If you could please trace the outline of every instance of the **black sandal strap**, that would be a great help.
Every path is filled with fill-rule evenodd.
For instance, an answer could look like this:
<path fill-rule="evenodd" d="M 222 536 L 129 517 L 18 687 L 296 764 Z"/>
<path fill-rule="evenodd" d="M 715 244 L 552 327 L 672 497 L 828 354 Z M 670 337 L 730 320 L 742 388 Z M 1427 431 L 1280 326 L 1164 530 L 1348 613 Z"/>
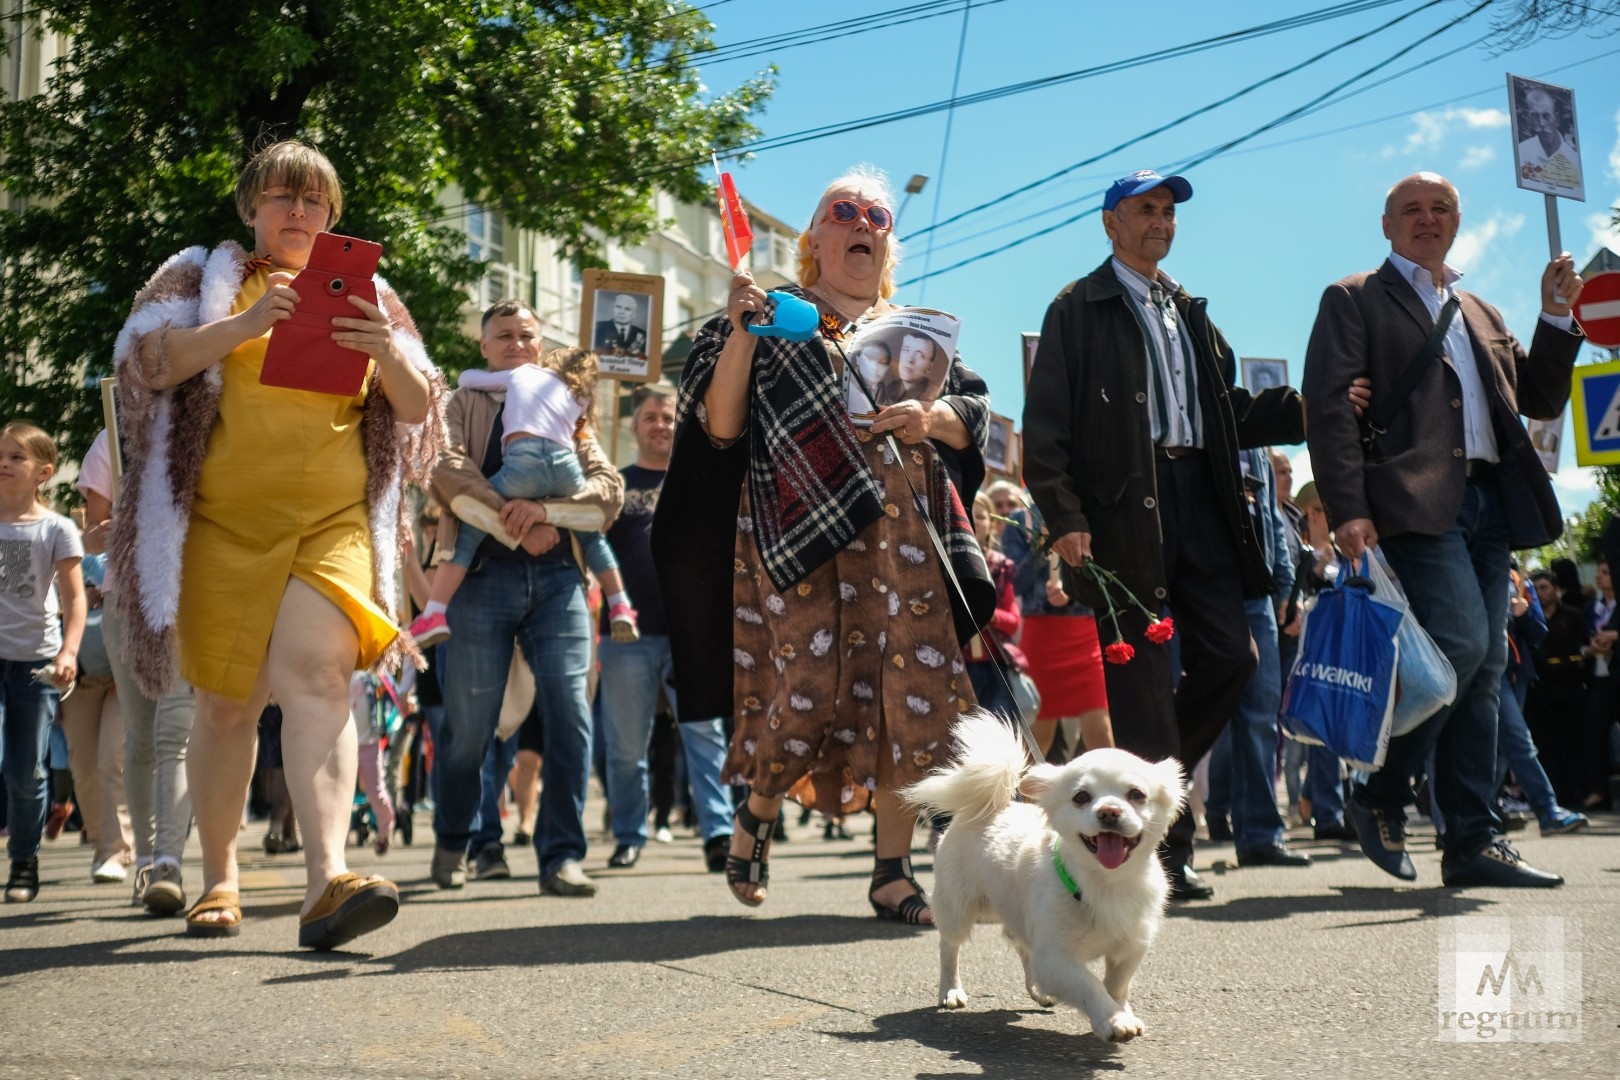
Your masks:
<path fill-rule="evenodd" d="M 769 866 L 766 857 L 767 848 L 776 824 L 776 819 L 762 820 L 750 811 L 745 800 L 738 808 L 735 817 L 737 827 L 752 837 L 752 847 L 748 858 L 732 855 L 726 857 L 725 874 L 728 885 L 747 884 L 766 887 L 769 881 Z"/>
<path fill-rule="evenodd" d="M 869 893 L 869 901 L 879 918 L 896 920 L 913 925 L 923 925 L 922 916 L 930 911 L 930 904 L 926 894 L 913 875 L 910 856 L 903 856 L 889 859 L 876 858 Z M 874 898 L 874 894 L 883 887 L 900 880 L 908 882 L 916 892 L 901 900 L 896 907 L 891 908 L 881 904 Z"/>

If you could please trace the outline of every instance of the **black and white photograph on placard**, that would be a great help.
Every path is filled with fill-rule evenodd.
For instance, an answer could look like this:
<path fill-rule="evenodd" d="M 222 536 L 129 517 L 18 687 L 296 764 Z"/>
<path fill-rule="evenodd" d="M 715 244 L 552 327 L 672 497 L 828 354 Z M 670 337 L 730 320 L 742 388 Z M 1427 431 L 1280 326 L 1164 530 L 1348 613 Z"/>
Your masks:
<path fill-rule="evenodd" d="M 662 303 L 664 280 L 661 276 L 587 270 L 584 276 L 580 336 L 581 345 L 597 353 L 601 377 L 650 382 L 658 377 L 660 365 Z"/>
<path fill-rule="evenodd" d="M 1508 78 L 1517 183 L 1520 188 L 1579 201 L 1585 200 L 1573 90 L 1509 74 Z"/>
<path fill-rule="evenodd" d="M 1241 358 L 1241 362 L 1243 386 L 1252 393 L 1288 385 L 1288 365 L 1286 359 Z"/>
<path fill-rule="evenodd" d="M 1015 438 L 1014 421 L 1007 417 L 992 413 L 988 419 L 988 435 L 986 448 L 984 452 L 984 462 L 987 470 L 1006 476 L 1013 476 L 1015 460 Z"/>

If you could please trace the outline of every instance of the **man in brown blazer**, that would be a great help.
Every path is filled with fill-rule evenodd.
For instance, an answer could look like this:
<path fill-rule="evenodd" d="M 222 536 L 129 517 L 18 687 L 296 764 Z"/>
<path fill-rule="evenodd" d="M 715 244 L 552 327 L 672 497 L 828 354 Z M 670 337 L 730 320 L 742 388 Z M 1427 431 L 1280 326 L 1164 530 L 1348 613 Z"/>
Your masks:
<path fill-rule="evenodd" d="M 1405 850 L 1405 806 L 1413 801 L 1411 781 L 1434 751 L 1430 781 L 1444 819 L 1442 879 L 1447 886 L 1558 886 L 1563 878 L 1531 868 L 1503 841 L 1495 807 L 1496 730 L 1501 676 L 1506 664 L 1509 551 L 1544 544 L 1561 532 L 1561 516 L 1551 485 L 1518 417 L 1556 418 L 1569 398 L 1572 367 L 1583 339 L 1570 314 L 1582 284 L 1567 252 L 1549 263 L 1541 278 L 1542 312 L 1527 354 L 1494 307 L 1455 287 L 1460 275 L 1444 262 L 1460 225 L 1458 192 L 1443 176 L 1420 172 L 1397 183 L 1386 198 L 1382 227 L 1393 251 L 1379 270 L 1345 278 L 1326 289 L 1308 347 L 1303 381 L 1313 472 L 1340 549 L 1352 559 L 1377 546 L 1402 582 L 1416 616 L 1451 662 L 1458 676 L 1457 700 L 1405 735 L 1391 739 L 1384 767 L 1358 784 L 1346 815 L 1354 820 L 1363 851 L 1383 870 L 1409 881 L 1417 874 Z M 1344 394 L 1353 377 L 1371 377 L 1374 415 L 1424 347 L 1449 298 L 1460 304 L 1420 382 L 1370 448 Z"/>

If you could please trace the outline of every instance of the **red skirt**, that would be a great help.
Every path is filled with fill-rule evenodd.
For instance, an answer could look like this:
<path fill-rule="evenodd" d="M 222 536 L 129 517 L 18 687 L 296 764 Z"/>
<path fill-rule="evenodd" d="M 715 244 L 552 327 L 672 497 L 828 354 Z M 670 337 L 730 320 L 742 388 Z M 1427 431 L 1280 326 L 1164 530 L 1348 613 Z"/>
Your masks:
<path fill-rule="evenodd" d="M 1029 673 L 1035 682 L 1041 697 L 1040 720 L 1051 720 L 1080 715 L 1089 711 L 1108 708 L 1097 625 L 1094 616 L 1024 616 L 1019 644 L 1028 660 Z"/>

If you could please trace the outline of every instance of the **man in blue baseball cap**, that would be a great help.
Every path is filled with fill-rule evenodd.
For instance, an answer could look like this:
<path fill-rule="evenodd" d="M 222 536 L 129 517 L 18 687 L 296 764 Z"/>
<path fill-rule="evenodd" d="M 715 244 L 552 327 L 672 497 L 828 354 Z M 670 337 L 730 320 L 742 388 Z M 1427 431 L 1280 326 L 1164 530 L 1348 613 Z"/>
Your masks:
<path fill-rule="evenodd" d="M 1121 200 L 1143 194 L 1162 186 L 1172 194 L 1174 204 L 1184 202 L 1193 197 L 1190 182 L 1180 176 L 1164 177 L 1152 170 L 1141 170 L 1117 180 L 1111 185 L 1105 195 L 1103 209 L 1109 212 L 1115 211 Z"/>
<path fill-rule="evenodd" d="M 1239 461 L 1239 449 L 1302 442 L 1304 435 L 1301 399 L 1295 389 L 1279 387 L 1253 394 L 1234 385 L 1235 354 L 1206 315 L 1205 307 L 1159 267 L 1175 239 L 1176 207 L 1193 195 L 1187 179 L 1143 170 L 1118 179 L 1105 194 L 1102 218 L 1114 255 L 1089 275 L 1065 287 L 1048 308 L 1024 401 L 1025 479 L 1062 559 L 1065 592 L 1103 612 L 1111 606 L 1082 564 L 1093 557 L 1157 614 L 1171 608 L 1180 645 L 1181 677 L 1177 687 L 1169 646 L 1148 641 L 1147 616 L 1115 596 L 1119 630 L 1136 655 L 1127 662 L 1104 664 L 1108 701 L 1118 745 L 1151 760 L 1175 756 L 1190 773 L 1234 713 L 1257 662 L 1244 602 L 1269 598 L 1273 585 L 1250 512 Z M 1194 821 L 1184 812 L 1172 826 L 1161 853 L 1175 900 L 1206 899 L 1214 892 L 1191 868 Z M 1306 861 L 1276 843 L 1262 851 L 1239 852 L 1240 862 L 1280 864 Z M 1111 619 L 1098 629 L 1111 636 Z"/>

